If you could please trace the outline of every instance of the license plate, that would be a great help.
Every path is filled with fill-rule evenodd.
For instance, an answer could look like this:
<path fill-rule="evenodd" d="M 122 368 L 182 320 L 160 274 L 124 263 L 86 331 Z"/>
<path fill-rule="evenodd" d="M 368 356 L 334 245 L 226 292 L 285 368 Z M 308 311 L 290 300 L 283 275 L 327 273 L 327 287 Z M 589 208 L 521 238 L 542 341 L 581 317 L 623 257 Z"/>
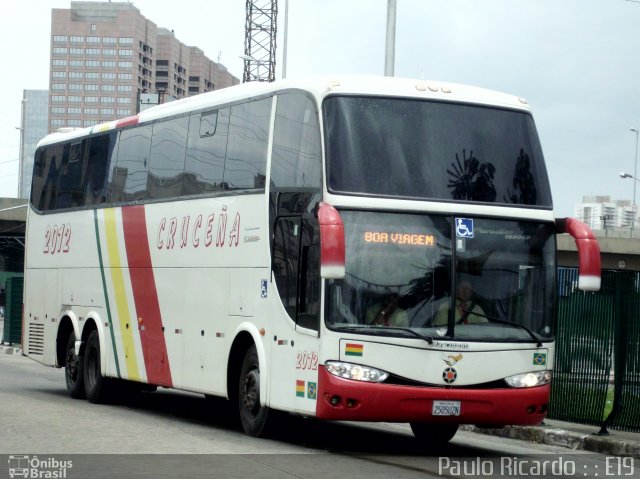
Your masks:
<path fill-rule="evenodd" d="M 447 401 L 435 400 L 434 402 L 433 400 L 432 413 L 433 416 L 459 416 L 461 409 L 461 401 Z"/>

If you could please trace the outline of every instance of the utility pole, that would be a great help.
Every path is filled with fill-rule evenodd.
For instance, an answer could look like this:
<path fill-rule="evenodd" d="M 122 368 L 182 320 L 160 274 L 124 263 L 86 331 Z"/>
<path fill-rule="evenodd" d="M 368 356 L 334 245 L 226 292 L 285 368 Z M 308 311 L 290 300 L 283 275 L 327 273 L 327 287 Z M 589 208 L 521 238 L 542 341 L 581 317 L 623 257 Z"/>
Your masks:
<path fill-rule="evenodd" d="M 396 20 L 396 10 L 397 0 L 388 0 L 387 15 L 386 40 L 385 59 L 385 76 L 394 76 L 395 54 L 395 42 Z"/>
<path fill-rule="evenodd" d="M 285 18 L 284 23 L 283 44 L 282 75 L 282 79 L 285 79 L 287 74 L 287 56 L 288 34 L 288 16 L 289 0 L 285 0 Z"/>

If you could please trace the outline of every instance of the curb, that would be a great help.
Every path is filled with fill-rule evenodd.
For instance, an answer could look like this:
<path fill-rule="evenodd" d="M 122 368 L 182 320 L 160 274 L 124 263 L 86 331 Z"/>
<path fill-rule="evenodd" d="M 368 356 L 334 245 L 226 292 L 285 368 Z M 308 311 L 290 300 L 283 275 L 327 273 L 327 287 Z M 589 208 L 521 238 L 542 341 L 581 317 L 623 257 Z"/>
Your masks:
<path fill-rule="evenodd" d="M 576 450 L 583 450 L 617 456 L 628 456 L 640 458 L 640 442 L 623 440 L 607 437 L 579 433 L 562 429 L 537 426 L 508 426 L 496 429 L 479 427 L 471 425 L 465 425 L 460 428 L 466 431 L 514 439 L 518 439 Z"/>
<path fill-rule="evenodd" d="M 4 345 L 0 344 L 0 354 L 17 355 L 22 355 L 22 349 L 19 345 L 15 346 Z"/>

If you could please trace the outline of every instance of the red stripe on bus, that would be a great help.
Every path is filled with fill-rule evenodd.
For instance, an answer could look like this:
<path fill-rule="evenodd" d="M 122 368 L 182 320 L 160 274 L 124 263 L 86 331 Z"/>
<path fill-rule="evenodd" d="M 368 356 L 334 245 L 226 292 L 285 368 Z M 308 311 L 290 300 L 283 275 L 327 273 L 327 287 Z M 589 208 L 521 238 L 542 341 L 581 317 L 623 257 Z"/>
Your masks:
<path fill-rule="evenodd" d="M 130 206 L 122 208 L 123 227 L 129 270 L 131 281 L 146 372 L 148 382 L 152 384 L 172 387 L 172 380 L 156 286 L 153 271 L 146 227 L 145 206 Z"/>

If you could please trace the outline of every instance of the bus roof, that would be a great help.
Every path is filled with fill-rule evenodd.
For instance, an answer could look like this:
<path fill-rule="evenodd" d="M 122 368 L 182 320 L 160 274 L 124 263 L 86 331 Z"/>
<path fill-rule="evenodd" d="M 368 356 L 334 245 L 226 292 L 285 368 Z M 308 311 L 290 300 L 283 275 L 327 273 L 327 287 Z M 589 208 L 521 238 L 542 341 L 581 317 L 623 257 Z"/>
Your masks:
<path fill-rule="evenodd" d="M 320 101 L 326 96 L 336 94 L 386 96 L 470 103 L 529 110 L 526 100 L 515 96 L 491 90 L 465 85 L 435 81 L 388 77 L 364 76 L 327 76 L 280 80 L 275 82 L 251 82 L 225 88 L 162 104 L 143 111 L 135 116 L 99 124 L 85 128 L 62 128 L 40 140 L 38 146 L 79 138 L 133 124 L 142 124 L 167 117 L 224 105 L 244 100 L 266 96 L 280 91 L 293 89 L 307 91 Z"/>

